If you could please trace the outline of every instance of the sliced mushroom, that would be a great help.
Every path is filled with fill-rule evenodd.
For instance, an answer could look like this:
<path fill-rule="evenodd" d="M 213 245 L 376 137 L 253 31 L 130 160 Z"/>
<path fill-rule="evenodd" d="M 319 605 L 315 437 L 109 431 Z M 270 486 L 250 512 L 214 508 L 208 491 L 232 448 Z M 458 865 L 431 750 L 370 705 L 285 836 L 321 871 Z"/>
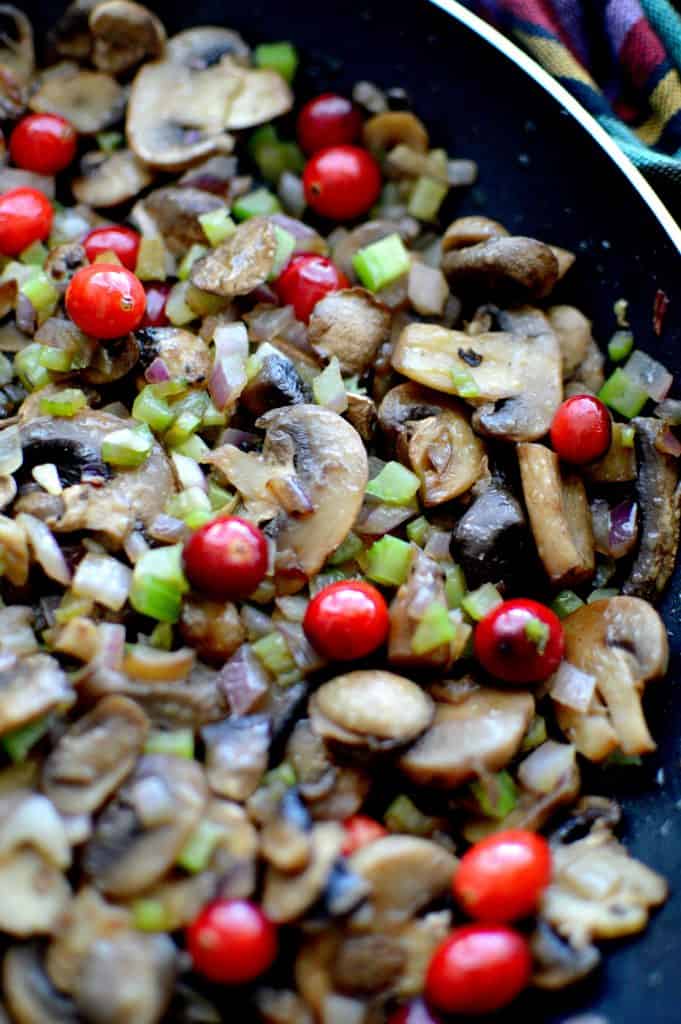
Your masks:
<path fill-rule="evenodd" d="M 401 770 L 417 783 L 436 786 L 455 787 L 475 777 L 481 771 L 497 771 L 505 767 L 517 752 L 534 713 L 534 700 L 531 694 L 524 692 L 507 692 L 481 688 L 474 691 L 455 704 L 443 703 L 436 704 L 433 722 L 429 729 L 401 758 L 399 764 Z"/>
<path fill-rule="evenodd" d="M 204 727 L 201 734 L 207 749 L 206 768 L 208 782 L 213 792 L 233 800 L 244 801 L 256 790 L 267 768 L 271 732 L 270 723 L 265 715 L 249 715 L 232 718 Z"/>
<path fill-rule="evenodd" d="M 437 416 L 426 418 L 408 428 L 408 454 L 411 467 L 420 479 L 422 502 L 427 507 L 437 506 L 468 491 L 484 472 L 487 465 L 483 443 L 473 432 L 462 406 L 453 406 L 441 411 Z"/>
<path fill-rule="evenodd" d="M 61 295 L 65 292 L 71 279 L 77 271 L 89 263 L 83 246 L 77 242 L 69 242 L 56 247 L 49 252 L 44 268 L 52 283 Z M 55 339 L 73 339 L 74 344 L 78 344 L 85 337 L 74 324 L 69 321 L 51 317 L 42 324 L 36 333 L 36 339 L 41 343 L 41 335 L 55 327 Z"/>
<path fill-rule="evenodd" d="M 222 198 L 204 190 L 192 187 L 179 187 L 171 185 L 156 189 L 146 196 L 140 205 L 145 213 L 151 218 L 155 226 L 155 233 L 162 236 L 169 251 L 178 257 L 183 256 L 192 244 L 206 244 L 206 237 L 199 219 L 201 215 L 225 208 L 225 203 Z"/>
<path fill-rule="evenodd" d="M 143 366 L 149 366 L 155 357 L 162 359 L 172 379 L 181 378 L 189 385 L 197 385 L 204 384 L 210 376 L 213 360 L 208 344 L 199 336 L 185 329 L 170 326 L 145 328 L 136 332 L 136 339 L 140 348 L 140 361 Z"/>
<path fill-rule="evenodd" d="M 449 665 L 451 658 L 450 644 L 445 644 L 420 654 L 415 654 L 412 647 L 414 635 L 424 613 L 433 603 L 447 607 L 444 587 L 445 575 L 442 567 L 419 550 L 412 561 L 407 581 L 399 587 L 390 605 L 390 629 L 388 645 L 388 660 L 391 666 L 404 669 L 421 667 L 442 669 Z"/>
<path fill-rule="evenodd" d="M 49 199 L 55 199 L 55 181 L 54 177 L 3 165 L 0 169 L 0 189 L 3 193 L 17 187 L 31 187 L 41 192 Z"/>
<path fill-rule="evenodd" d="M 372 399 L 365 395 L 348 393 L 347 397 L 348 405 L 345 415 L 365 443 L 369 444 L 373 438 L 377 415 L 376 405 Z"/>
<path fill-rule="evenodd" d="M 174 863 L 199 821 L 205 806 L 207 788 L 200 766 L 195 762 L 168 755 L 155 754 L 143 757 L 137 764 L 135 771 L 98 820 L 93 837 L 86 846 L 83 857 L 83 868 L 103 892 L 116 897 L 132 897 L 157 882 Z"/>
<path fill-rule="evenodd" d="M 550 308 L 547 312 L 547 317 L 552 328 L 558 339 L 562 357 L 563 379 L 571 377 L 586 357 L 592 339 L 590 322 L 576 307 L 565 305 L 558 305 Z"/>
<path fill-rule="evenodd" d="M 542 444 L 518 444 L 518 455 L 524 496 L 537 549 L 549 579 L 555 586 L 567 586 L 588 579 L 593 575 L 595 567 L 594 543 L 590 511 L 583 482 L 578 476 L 561 477 L 558 456 Z"/>
<path fill-rule="evenodd" d="M 129 678 L 120 672 L 91 665 L 81 683 L 81 689 L 91 698 L 97 699 L 110 694 L 120 694 L 130 698 L 142 706 L 154 726 L 172 729 L 187 727 L 198 730 L 205 724 L 223 719 L 227 711 L 226 702 L 219 688 L 217 673 L 200 663 L 192 671 L 189 679 L 175 682 L 149 681 Z"/>
<path fill-rule="evenodd" d="M 577 394 L 588 392 L 595 394 L 599 391 L 604 382 L 604 374 L 605 356 L 592 337 L 588 344 L 586 355 L 576 369 L 566 385 L 566 393 L 571 394 Z"/>
<path fill-rule="evenodd" d="M 556 990 L 571 985 L 587 976 L 600 964 L 601 958 L 599 951 L 594 945 L 581 943 L 578 947 L 563 938 L 544 921 L 540 920 L 531 938 L 531 947 L 535 965 L 532 981 L 533 985 L 541 989 Z"/>
<path fill-rule="evenodd" d="M 361 848 L 348 859 L 351 870 L 367 881 L 371 888 L 369 911 L 366 916 L 374 930 L 404 923 L 417 912 L 449 889 L 453 873 L 457 863 L 456 858 L 441 846 L 429 840 L 405 835 L 393 835 L 378 839 Z"/>
<path fill-rule="evenodd" d="M 77 201 L 95 208 L 106 208 L 116 206 L 131 199 L 152 182 L 153 174 L 130 150 L 125 149 L 109 154 L 97 151 L 86 154 L 83 158 L 80 165 L 81 176 L 73 179 L 71 185 L 73 195 Z"/>
<path fill-rule="evenodd" d="M 12 518 L 0 515 L 0 547 L 5 575 L 11 584 L 18 586 L 26 585 L 30 566 L 28 540 L 25 529 Z"/>
<path fill-rule="evenodd" d="M 262 1021 L 266 1024 L 314 1024 L 312 1013 L 301 997 L 295 992 L 285 989 L 277 989 L 266 987 L 259 987 L 255 994 L 255 1002 Z"/>
<path fill-rule="evenodd" d="M 592 761 L 601 761 L 619 747 L 627 755 L 643 754 L 655 750 L 655 744 L 648 730 L 641 705 L 642 692 L 647 681 L 661 676 L 666 672 L 669 650 L 665 626 L 656 611 L 645 601 L 635 597 L 619 596 L 585 605 L 564 620 L 565 659 L 577 668 L 596 678 L 596 692 L 587 711 L 582 713 L 558 704 L 554 705 L 559 726 L 581 754 Z"/>
<path fill-rule="evenodd" d="M 227 241 L 192 265 L 191 281 L 198 288 L 211 294 L 220 295 L 228 298 L 249 293 L 269 278 L 275 261 L 277 245 L 275 228 L 266 218 L 254 217 L 242 223 Z"/>
<path fill-rule="evenodd" d="M 36 112 L 57 114 L 67 119 L 80 134 L 91 135 L 109 128 L 122 118 L 127 97 L 120 85 L 108 75 L 99 72 L 80 70 L 75 66 L 71 72 L 47 78 L 29 100 L 29 107 Z"/>
<path fill-rule="evenodd" d="M 497 238 L 506 237 L 510 234 L 503 225 L 496 221 L 480 215 L 470 215 L 458 218 L 449 225 L 442 238 L 442 253 L 444 254 L 452 250 L 464 249 Z"/>
<path fill-rule="evenodd" d="M 46 966 L 50 978 L 62 992 L 71 993 L 76 982 L 84 959 L 94 942 L 108 938 L 131 927 L 130 912 L 122 907 L 107 903 L 93 887 L 85 887 L 71 900 L 60 922 L 60 927 L 53 937 L 46 954 Z"/>
<path fill-rule="evenodd" d="M 46 654 L 31 654 L 30 656 L 20 659 L 17 664 L 0 671 L 0 734 L 12 731 L 48 713 L 72 698 L 73 692 L 69 686 L 68 679 L 56 660 Z"/>
<path fill-rule="evenodd" d="M 266 69 L 251 70 L 244 69 L 225 59 L 222 66 L 232 74 L 238 76 L 239 84 L 238 89 L 230 104 L 227 121 L 227 128 L 234 131 L 253 127 L 267 122 L 288 112 L 293 105 L 293 95 L 285 80 L 277 72 Z"/>
<path fill-rule="evenodd" d="M 476 495 L 473 502 L 457 524 L 452 535 L 452 550 L 455 558 L 462 566 L 468 587 L 475 588 L 490 580 L 509 584 L 521 571 L 526 562 L 526 519 L 520 503 L 502 481 L 494 479 Z"/>
<path fill-rule="evenodd" d="M 9 72 L 22 84 L 27 84 L 33 73 L 35 66 L 34 37 L 30 20 L 22 10 L 10 4 L 1 4 L 0 9 L 0 65 Z"/>
<path fill-rule="evenodd" d="M 305 869 L 309 863 L 312 851 L 311 834 L 312 820 L 295 787 L 288 787 L 282 797 L 275 814 L 263 826 L 260 836 L 260 852 L 264 860 L 279 871 L 289 874 L 295 874 Z"/>
<path fill-rule="evenodd" d="M 431 911 L 421 917 L 413 919 L 395 929 L 395 934 L 406 957 L 404 967 L 396 980 L 395 995 L 402 999 L 421 995 L 424 989 L 427 971 L 434 952 L 451 931 L 452 916 L 449 910 Z"/>
<path fill-rule="evenodd" d="M 282 353 L 275 351 L 264 356 L 255 375 L 250 379 L 240 396 L 240 403 L 254 416 L 261 416 L 270 409 L 290 405 L 301 404 L 310 400 L 310 391 L 303 381 L 293 360 Z"/>
<path fill-rule="evenodd" d="M 147 717 L 138 705 L 125 697 L 111 696 L 100 701 L 92 711 L 78 720 L 60 739 L 44 763 L 42 781 L 43 789 L 61 813 L 68 814 L 86 814 L 97 810 L 131 771 L 143 748 L 148 729 Z"/>
<path fill-rule="evenodd" d="M 624 593 L 655 602 L 664 590 L 674 570 L 678 548 L 681 518 L 681 492 L 677 459 L 661 450 L 656 444 L 666 428 L 664 422 L 656 419 L 639 417 L 631 421 L 635 428 L 638 459 L 638 471 L 636 486 L 642 522 L 640 545 L 632 570 L 622 589 Z"/>
<path fill-rule="evenodd" d="M 71 999 L 66 996 L 54 987 L 44 968 L 42 952 L 37 942 L 11 947 L 4 957 L 2 976 L 3 990 L 13 1021 L 17 1024 L 78 1024 L 82 1019 Z"/>
<path fill-rule="evenodd" d="M 334 863 L 340 855 L 344 833 L 341 825 L 334 822 L 319 823 L 313 827 L 310 838 L 311 845 L 309 862 L 303 871 L 294 876 L 270 865 L 265 874 L 262 901 L 263 912 L 275 923 L 288 923 L 302 916 L 322 895 Z"/>
<path fill-rule="evenodd" d="M 366 146 L 375 153 L 382 155 L 397 145 L 402 144 L 419 153 L 424 153 L 428 150 L 429 142 L 427 130 L 421 121 L 412 113 L 408 111 L 386 111 L 370 118 L 364 125 L 363 136 Z"/>
<path fill-rule="evenodd" d="M 582 467 L 585 478 L 595 483 L 623 483 L 637 480 L 637 463 L 635 449 L 633 445 L 623 443 L 626 424 L 620 423 L 612 423 L 612 437 L 610 448 L 603 458 L 589 465 Z"/>
<path fill-rule="evenodd" d="M 131 0 L 109 0 L 97 5 L 90 14 L 89 26 L 93 39 L 92 60 L 99 70 L 115 75 L 127 71 L 145 59 L 159 57 L 163 50 L 166 36 L 162 23 L 149 9 Z"/>
<path fill-rule="evenodd" d="M 508 301 L 546 298 L 558 280 L 558 261 L 550 247 L 536 240 L 520 236 L 492 238 L 464 248 L 450 250 L 443 255 L 442 268 L 455 292 L 478 295 L 486 299 Z"/>
<path fill-rule="evenodd" d="M 553 875 L 551 883 L 544 893 L 541 902 L 541 915 L 561 935 L 578 948 L 594 939 L 617 938 L 643 930 L 647 922 L 650 909 L 665 901 L 668 889 L 666 881 L 659 875 L 629 855 L 607 827 L 597 822 L 588 835 L 574 842 L 552 844 Z"/>
<path fill-rule="evenodd" d="M 432 700 L 419 686 L 407 679 L 389 672 L 377 670 L 361 670 L 338 676 L 322 685 L 312 696 L 309 703 L 309 713 L 313 729 L 320 735 L 345 747 L 384 751 L 404 745 L 414 740 L 426 730 L 433 719 L 434 709 Z"/>
<path fill-rule="evenodd" d="M 73 994 L 75 1003 L 85 1020 L 94 1024 L 159 1024 L 172 997 L 177 967 L 177 949 L 169 936 L 164 934 L 146 935 L 131 929 L 106 939 L 100 939 L 93 944 L 84 960 Z"/>
<path fill-rule="evenodd" d="M 310 318 L 308 333 L 309 340 L 315 352 L 325 360 L 335 356 L 339 359 L 341 372 L 346 375 L 363 374 L 372 363 L 379 347 L 389 336 L 391 313 L 364 288 L 350 288 L 331 293 L 317 303 Z"/>
<path fill-rule="evenodd" d="M 181 618 L 179 626 L 183 639 L 195 649 L 198 657 L 211 664 L 223 665 L 235 652 L 245 639 L 245 631 L 239 617 L 236 606 L 231 602 L 219 602 L 188 596 L 183 602 Z"/>
<path fill-rule="evenodd" d="M 332 978 L 335 987 L 342 992 L 362 996 L 369 996 L 391 987 L 398 979 L 404 967 L 406 958 L 404 950 L 398 938 L 384 934 L 371 934 L 363 936 L 349 936 L 342 941 L 332 964 Z"/>
<path fill-rule="evenodd" d="M 95 347 L 89 365 L 81 371 L 82 378 L 86 383 L 97 386 L 120 380 L 128 374 L 138 362 L 139 356 L 139 347 L 135 338 L 131 333 L 120 338 L 101 343 Z"/>

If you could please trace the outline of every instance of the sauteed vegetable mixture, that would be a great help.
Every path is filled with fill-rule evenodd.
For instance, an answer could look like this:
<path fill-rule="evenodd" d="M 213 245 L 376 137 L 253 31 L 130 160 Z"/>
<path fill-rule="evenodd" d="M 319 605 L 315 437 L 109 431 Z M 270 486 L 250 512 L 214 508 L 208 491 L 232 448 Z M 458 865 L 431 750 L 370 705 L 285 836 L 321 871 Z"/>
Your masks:
<path fill-rule="evenodd" d="M 486 215 L 456 217 L 453 196 L 475 182 L 476 166 L 435 146 L 403 91 L 358 82 L 351 98 L 326 93 L 297 106 L 293 90 L 299 57 L 290 42 L 250 46 L 226 27 L 196 27 L 169 39 L 156 15 L 130 0 L 76 0 L 50 35 L 50 65 L 37 71 L 31 26 L 18 7 L 1 6 L 0 97 L 6 149 L 0 172 L 0 570 L 0 930 L 3 936 L 0 1017 L 22 1024 L 220 1022 L 245 998 L 239 1018 L 278 1024 L 419 1024 L 501 1008 L 529 986 L 559 990 L 597 968 L 600 941 L 640 931 L 667 893 L 665 880 L 630 856 L 615 834 L 621 814 L 613 799 L 583 793 L 582 771 L 606 794 L 614 766 L 635 765 L 655 748 L 642 707 L 645 685 L 666 673 L 667 633 L 654 605 L 672 573 L 679 537 L 678 464 L 681 403 L 668 398 L 672 376 L 636 345 L 618 300 L 607 358 L 593 339 L 588 315 L 569 304 L 572 254 L 549 239 L 518 237 Z"/>

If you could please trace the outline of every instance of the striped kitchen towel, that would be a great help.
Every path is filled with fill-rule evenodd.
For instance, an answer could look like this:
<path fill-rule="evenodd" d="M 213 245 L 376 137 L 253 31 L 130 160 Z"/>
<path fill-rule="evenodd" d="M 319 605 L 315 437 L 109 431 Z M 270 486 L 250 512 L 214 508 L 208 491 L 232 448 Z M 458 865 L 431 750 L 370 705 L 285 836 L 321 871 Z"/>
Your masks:
<path fill-rule="evenodd" d="M 678 217 L 681 210 L 681 2 L 668 0 L 464 0 L 469 6 L 522 46 L 578 99 L 591 112 L 663 196 Z"/>

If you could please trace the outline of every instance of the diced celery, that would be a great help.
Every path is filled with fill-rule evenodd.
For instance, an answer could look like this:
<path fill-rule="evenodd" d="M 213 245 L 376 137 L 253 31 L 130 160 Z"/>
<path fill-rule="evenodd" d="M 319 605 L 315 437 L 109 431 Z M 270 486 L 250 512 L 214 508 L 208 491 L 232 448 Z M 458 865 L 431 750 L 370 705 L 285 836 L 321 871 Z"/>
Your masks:
<path fill-rule="evenodd" d="M 102 442 L 101 451 L 103 460 L 109 464 L 121 467 L 136 467 L 144 463 L 150 454 L 154 443 L 153 435 L 146 424 L 133 428 L 123 428 L 106 435 Z"/>
<path fill-rule="evenodd" d="M 470 592 L 462 599 L 461 604 L 464 611 L 475 621 L 480 621 L 490 611 L 495 607 L 502 602 L 502 597 L 492 583 L 485 583 L 479 588 Z"/>
<path fill-rule="evenodd" d="M 177 865 L 189 873 L 196 874 L 206 869 L 218 843 L 223 834 L 223 829 L 213 822 L 204 819 L 200 821 L 197 827 L 190 836 L 177 859 Z"/>
<path fill-rule="evenodd" d="M 635 433 L 636 435 L 635 427 L 631 426 L 621 426 L 619 433 L 619 437 L 620 445 L 624 448 L 633 448 L 635 441 Z"/>
<path fill-rule="evenodd" d="M 328 564 L 332 566 L 340 565 L 355 558 L 363 549 L 364 546 L 362 540 L 356 534 L 351 531 L 344 540 L 328 559 Z"/>
<path fill-rule="evenodd" d="M 449 610 L 457 609 L 461 606 L 466 594 L 466 583 L 463 571 L 460 565 L 455 565 L 447 570 L 445 580 L 445 594 Z"/>
<path fill-rule="evenodd" d="M 537 650 L 540 655 L 544 653 L 550 636 L 550 630 L 549 625 L 537 617 L 534 616 L 527 621 L 524 631 L 526 639 L 536 646 Z"/>
<path fill-rule="evenodd" d="M 13 762 L 19 763 L 25 760 L 30 750 L 45 734 L 49 728 L 51 720 L 49 714 L 10 732 L 3 735 L 1 740 L 4 750 Z"/>
<path fill-rule="evenodd" d="M 198 219 L 200 224 L 207 239 L 211 246 L 215 247 L 222 243 L 235 232 L 236 226 L 230 215 L 228 207 L 224 207 L 199 215 Z"/>
<path fill-rule="evenodd" d="M 613 753 L 608 756 L 604 762 L 605 766 L 615 766 L 619 767 L 638 766 L 642 765 L 642 758 L 638 755 L 625 755 L 621 749 L 616 749 Z"/>
<path fill-rule="evenodd" d="M 358 250 L 353 257 L 353 266 L 362 284 L 371 291 L 378 291 L 409 271 L 411 264 L 410 257 L 399 235 L 395 233 Z"/>
<path fill-rule="evenodd" d="M 430 530 L 430 525 L 424 516 L 421 516 L 407 524 L 406 529 L 407 537 L 411 542 L 423 547 L 427 541 Z"/>
<path fill-rule="evenodd" d="M 213 518 L 214 514 L 207 494 L 198 487 L 190 487 L 173 496 L 166 502 L 165 509 L 166 514 L 181 520 L 194 529 Z"/>
<path fill-rule="evenodd" d="M 14 377 L 14 368 L 8 357 L 1 353 L 0 354 L 0 386 L 10 383 Z"/>
<path fill-rule="evenodd" d="M 347 407 L 347 397 L 342 377 L 338 358 L 334 355 L 324 370 L 313 379 L 312 384 L 313 395 L 317 404 L 330 408 L 334 411 L 340 413 L 344 412 Z"/>
<path fill-rule="evenodd" d="M 173 643 L 173 631 L 171 623 L 157 623 L 149 637 L 149 645 L 155 649 L 171 651 Z"/>
<path fill-rule="evenodd" d="M 627 375 L 623 369 L 618 367 L 603 385 L 598 393 L 598 397 L 607 405 L 626 418 L 630 419 L 635 416 L 642 410 L 648 399 L 647 393 L 641 388 Z"/>
<path fill-rule="evenodd" d="M 183 595 L 189 588 L 182 566 L 182 544 L 153 549 L 143 554 L 138 560 L 134 567 L 129 600 L 135 610 L 159 621 L 174 622 L 179 618 Z"/>
<path fill-rule="evenodd" d="M 228 415 L 226 411 L 218 410 L 211 400 L 209 399 L 201 420 L 201 427 L 206 428 L 218 426 L 223 426 L 227 423 Z"/>
<path fill-rule="evenodd" d="M 125 139 L 123 133 L 116 131 L 101 132 L 96 134 L 96 139 L 99 149 L 108 154 L 112 153 L 119 149 L 123 146 Z"/>
<path fill-rule="evenodd" d="M 132 406 L 132 414 L 135 419 L 146 424 L 154 431 L 161 432 L 167 429 L 173 422 L 174 414 L 167 402 L 162 398 L 156 395 L 152 386 L 146 386 L 138 394 Z"/>
<path fill-rule="evenodd" d="M 37 390 L 49 384 L 51 380 L 50 372 L 40 364 L 40 358 L 44 347 L 35 342 L 28 345 L 15 355 L 14 362 L 14 369 L 22 384 L 30 391 Z"/>
<path fill-rule="evenodd" d="M 199 244 L 193 244 L 186 253 L 184 257 L 179 265 L 177 273 L 179 279 L 184 281 L 188 279 L 193 265 L 196 261 L 202 258 L 209 251 L 207 247 Z"/>
<path fill-rule="evenodd" d="M 54 613 L 55 621 L 58 625 L 63 625 L 77 617 L 90 615 L 93 608 L 93 601 L 87 598 L 83 598 L 70 591 L 66 591 L 63 596 L 59 606 Z"/>
<path fill-rule="evenodd" d="M 367 560 L 366 575 L 376 582 L 389 586 L 398 586 L 406 580 L 412 560 L 413 552 L 412 546 L 407 542 L 388 535 L 373 543 L 367 553 Z"/>
<path fill-rule="evenodd" d="M 260 44 L 254 49 L 254 60 L 257 67 L 270 69 L 276 71 L 288 82 L 292 82 L 298 66 L 299 60 L 297 50 L 290 41 L 277 42 Z"/>
<path fill-rule="evenodd" d="M 58 347 L 49 345 L 42 345 L 39 360 L 40 365 L 49 370 L 57 372 L 66 372 L 71 370 L 74 358 L 74 353 L 71 349 Z"/>
<path fill-rule="evenodd" d="M 456 635 L 456 628 L 450 619 L 446 607 L 438 602 L 432 602 L 425 611 L 413 635 L 411 645 L 412 652 L 417 655 L 424 654 L 446 644 L 450 644 Z"/>
<path fill-rule="evenodd" d="M 166 315 L 173 326 L 184 326 L 194 320 L 197 316 L 196 312 L 187 304 L 186 299 L 187 292 L 189 285 L 189 281 L 178 281 L 172 288 L 166 301 L 165 311 Z"/>
<path fill-rule="evenodd" d="M 296 247 L 296 238 L 288 231 L 275 224 L 274 227 L 277 243 L 277 247 L 273 267 L 268 279 L 275 280 L 289 261 Z"/>
<path fill-rule="evenodd" d="M 608 354 L 611 360 L 615 362 L 621 361 L 627 358 L 631 352 L 634 344 L 634 337 L 631 331 L 619 330 L 613 335 L 608 344 Z"/>
<path fill-rule="evenodd" d="M 448 192 L 448 186 L 427 176 L 422 176 L 417 179 L 409 199 L 407 210 L 409 214 L 419 220 L 426 221 L 432 221 L 436 219 L 441 205 Z"/>
<path fill-rule="evenodd" d="M 43 414 L 66 418 L 71 417 L 87 405 L 87 398 L 82 390 L 75 388 L 69 388 L 41 398 L 40 409 Z"/>
<path fill-rule="evenodd" d="M 266 216 L 281 211 L 281 205 L 277 197 L 266 188 L 260 188 L 234 201 L 232 212 L 237 221 L 242 221 L 255 216 Z"/>
<path fill-rule="evenodd" d="M 619 590 L 616 588 L 597 588 L 591 592 L 591 593 L 587 598 L 586 604 L 591 604 L 599 600 L 608 599 L 619 595 Z"/>
<path fill-rule="evenodd" d="M 523 739 L 521 747 L 521 752 L 527 752 L 534 749 L 546 741 L 547 736 L 546 723 L 544 718 L 539 715 L 535 715 Z"/>
<path fill-rule="evenodd" d="M 135 270 L 136 275 L 141 281 L 164 280 L 167 276 L 166 267 L 166 248 L 162 238 L 155 236 L 141 236 Z"/>
<path fill-rule="evenodd" d="M 288 761 L 283 761 L 277 766 L 266 773 L 263 778 L 261 785 L 269 785 L 278 783 L 282 784 L 288 788 L 295 785 L 297 781 L 297 776 L 294 768 Z"/>
<path fill-rule="evenodd" d="M 155 396 L 165 398 L 174 398 L 187 392 L 188 388 L 186 381 L 178 378 L 173 379 L 149 385 Z"/>
<path fill-rule="evenodd" d="M 573 590 L 562 590 L 554 599 L 551 605 L 552 609 L 557 616 L 562 619 L 571 614 L 579 608 L 583 606 L 584 602 Z"/>
<path fill-rule="evenodd" d="M 470 789 L 476 800 L 483 815 L 492 819 L 502 820 L 513 810 L 517 802 L 517 791 L 515 783 L 509 773 L 504 770 L 488 778 L 471 783 Z"/>
<path fill-rule="evenodd" d="M 167 915 L 162 901 L 148 897 L 135 899 L 132 903 L 132 913 L 134 926 L 137 930 L 145 932 L 163 932 L 167 930 Z"/>
<path fill-rule="evenodd" d="M 478 397 L 480 393 L 479 388 L 473 377 L 467 370 L 461 369 L 455 369 L 450 372 L 457 395 L 463 398 L 474 398 Z"/>
<path fill-rule="evenodd" d="M 285 171 L 298 174 L 303 171 L 305 164 L 305 157 L 296 143 L 278 140 L 260 144 L 257 149 L 255 158 L 263 178 L 276 186 Z"/>
<path fill-rule="evenodd" d="M 22 263 L 31 266 L 44 267 L 48 256 L 48 251 L 45 245 L 38 241 L 35 241 L 26 249 L 21 253 L 19 258 Z"/>
<path fill-rule="evenodd" d="M 385 464 L 376 477 L 369 481 L 366 488 L 366 493 L 389 505 L 404 506 L 409 505 L 419 489 L 420 485 L 420 478 L 397 461 L 390 461 Z"/>
<path fill-rule="evenodd" d="M 188 728 L 169 731 L 157 729 L 151 730 L 147 738 L 144 749 L 146 754 L 159 753 L 172 755 L 191 760 L 194 756 L 194 732 Z M 162 623 L 166 627 L 169 623 Z"/>
<path fill-rule="evenodd" d="M 187 441 L 201 425 L 201 416 L 200 416 L 188 410 L 180 412 L 164 436 L 165 443 L 170 447 L 176 447 Z"/>
<path fill-rule="evenodd" d="M 228 490 L 219 486 L 214 480 L 209 479 L 207 487 L 208 496 L 212 509 L 216 511 L 222 508 L 233 500 L 234 494 Z"/>
<path fill-rule="evenodd" d="M 384 819 L 385 826 L 392 832 L 420 836 L 427 836 L 432 833 L 435 823 L 433 818 L 424 814 L 416 806 L 410 797 L 406 794 L 399 794 L 391 803 L 385 812 Z"/>
<path fill-rule="evenodd" d="M 199 462 L 207 455 L 210 450 L 208 446 L 197 434 L 193 434 L 184 442 L 175 446 L 173 450 L 179 453 L 187 456 Z"/>
<path fill-rule="evenodd" d="M 21 293 L 29 300 L 39 316 L 45 318 L 51 314 L 56 307 L 59 299 L 59 295 L 50 278 L 44 271 L 40 270 L 33 277 L 20 286 Z"/>
<path fill-rule="evenodd" d="M 273 675 L 280 676 L 296 670 L 296 665 L 285 639 L 281 633 L 275 631 L 257 640 L 252 646 L 252 651 Z"/>

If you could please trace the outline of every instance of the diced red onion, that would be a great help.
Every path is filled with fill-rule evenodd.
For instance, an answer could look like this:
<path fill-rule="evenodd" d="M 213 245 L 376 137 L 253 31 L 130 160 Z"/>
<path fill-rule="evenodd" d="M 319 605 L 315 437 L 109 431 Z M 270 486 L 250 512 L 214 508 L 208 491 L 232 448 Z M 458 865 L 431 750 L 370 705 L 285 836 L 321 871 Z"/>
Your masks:
<path fill-rule="evenodd" d="M 260 437 L 256 434 L 239 429 L 228 427 L 222 433 L 219 441 L 219 445 L 231 444 L 243 451 L 251 450 L 257 447 L 260 443 Z"/>
<path fill-rule="evenodd" d="M 273 626 L 272 621 L 269 615 L 252 605 L 244 604 L 241 609 L 241 619 L 250 641 L 258 639 L 272 632 Z"/>
<path fill-rule="evenodd" d="M 161 383 L 171 379 L 171 374 L 164 360 L 160 357 L 155 357 L 145 371 L 144 376 L 148 383 Z"/>
<path fill-rule="evenodd" d="M 399 506 L 391 506 L 383 504 L 370 504 L 366 501 L 361 510 L 357 521 L 353 529 L 361 535 L 380 536 L 390 532 L 415 515 L 413 509 Z"/>
<path fill-rule="evenodd" d="M 120 610 L 127 600 L 132 578 L 131 569 L 115 558 L 95 553 L 88 553 L 78 566 L 73 581 L 73 591 L 80 596 L 88 598 L 114 611 Z"/>
<path fill-rule="evenodd" d="M 219 410 L 223 409 L 237 398 L 247 383 L 246 368 L 249 342 L 247 329 L 244 323 L 239 321 L 219 326 L 214 333 L 215 353 L 215 360 L 208 387 L 214 403 Z"/>
<path fill-rule="evenodd" d="M 635 350 L 630 357 L 624 367 L 624 371 L 628 377 L 654 400 L 660 402 L 665 399 L 673 383 L 673 378 L 670 372 L 659 362 L 640 350 Z"/>
<path fill-rule="evenodd" d="M 655 295 L 653 307 L 653 328 L 656 335 L 661 336 L 664 321 L 669 304 L 669 298 L 663 290 L 658 289 Z"/>
<path fill-rule="evenodd" d="M 19 428 L 15 423 L 0 431 L 0 475 L 4 476 L 12 474 L 22 466 L 23 462 L 23 455 Z"/>
<path fill-rule="evenodd" d="M 450 552 L 451 534 L 445 531 L 432 529 L 424 549 L 424 553 L 435 561 L 447 561 L 450 557 Z"/>
<path fill-rule="evenodd" d="M 574 767 L 576 759 L 575 748 L 569 744 L 563 744 L 550 740 L 538 747 L 526 758 L 522 762 L 518 769 L 518 779 L 524 787 L 536 793 L 547 794 L 556 788 L 564 778 L 568 777 Z"/>
<path fill-rule="evenodd" d="M 228 660 L 217 676 L 217 685 L 227 699 L 233 714 L 240 715 L 248 713 L 268 691 L 268 675 L 248 644 L 242 644 L 235 654 Z"/>
<path fill-rule="evenodd" d="M 102 622 L 97 627 L 98 631 L 97 654 L 96 659 L 99 664 L 107 668 L 117 670 L 121 668 L 125 652 L 125 642 L 126 634 L 124 625 L 117 623 Z"/>
<path fill-rule="evenodd" d="M 554 675 L 549 686 L 549 694 L 557 702 L 578 712 L 585 712 L 589 707 L 593 697 L 596 685 L 596 678 L 564 660 Z"/>
<path fill-rule="evenodd" d="M 656 449 L 663 453 L 671 456 L 677 459 L 681 454 L 681 443 L 674 433 L 669 428 L 665 428 L 657 437 L 655 443 Z"/>
<path fill-rule="evenodd" d="M 193 458 L 177 453 L 172 453 L 171 458 L 179 483 L 184 490 L 193 487 L 199 487 L 203 492 L 207 491 L 207 480 L 199 464 Z"/>
<path fill-rule="evenodd" d="M 607 501 L 603 499 L 595 499 L 591 504 L 591 514 L 592 526 L 596 550 L 603 554 L 610 555 L 610 531 L 611 527 L 610 508 Z"/>
<path fill-rule="evenodd" d="M 624 501 L 612 509 L 609 516 L 610 524 L 608 537 L 609 553 L 614 558 L 624 557 L 631 550 L 636 540 L 638 531 L 638 505 L 632 501 Z"/>
<path fill-rule="evenodd" d="M 31 336 L 35 333 L 37 322 L 37 311 L 28 298 L 24 293 L 19 292 L 17 298 L 15 309 L 17 327 L 24 333 Z"/>
<path fill-rule="evenodd" d="M 305 674 L 316 671 L 324 666 L 325 660 L 308 642 L 300 623 L 287 622 L 279 620 L 274 623 L 277 630 L 285 639 L 297 667 Z"/>
<path fill-rule="evenodd" d="M 21 513 L 16 518 L 16 522 L 25 529 L 34 557 L 47 576 L 67 587 L 71 581 L 71 573 L 60 547 L 50 529 L 39 519 L 27 513 Z"/>

